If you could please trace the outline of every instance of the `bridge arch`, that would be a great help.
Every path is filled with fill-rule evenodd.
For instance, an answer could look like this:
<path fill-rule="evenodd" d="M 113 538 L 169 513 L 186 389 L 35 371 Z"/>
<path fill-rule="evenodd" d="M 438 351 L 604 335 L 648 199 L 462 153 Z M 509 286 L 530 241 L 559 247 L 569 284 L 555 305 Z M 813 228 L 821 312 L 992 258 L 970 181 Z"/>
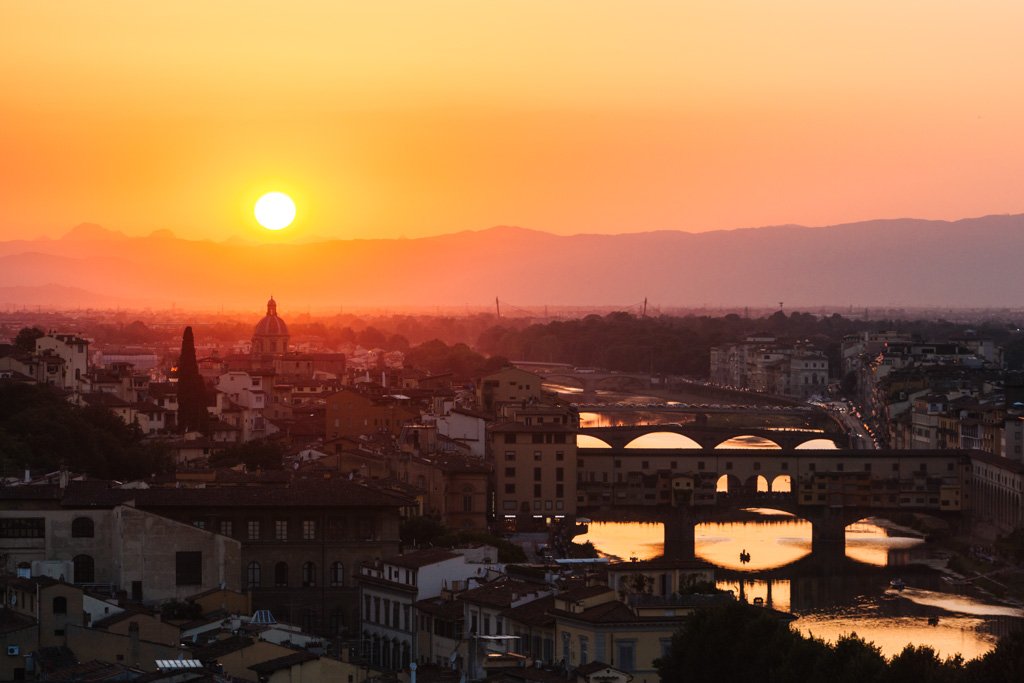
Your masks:
<path fill-rule="evenodd" d="M 833 438 L 823 437 L 817 437 L 803 442 L 794 447 L 795 450 L 836 450 L 838 447 Z"/>
<path fill-rule="evenodd" d="M 735 492 L 741 490 L 742 484 L 739 478 L 734 475 L 725 473 L 719 476 L 716 482 L 716 493 L 724 493 Z"/>
<path fill-rule="evenodd" d="M 640 436 L 627 443 L 623 448 L 630 449 L 702 449 L 701 444 L 689 437 L 678 432 L 658 431 L 653 431 Z"/>
<path fill-rule="evenodd" d="M 578 433 L 576 437 L 576 442 L 577 448 L 609 449 L 614 447 L 606 441 L 590 434 L 584 434 Z"/>
<path fill-rule="evenodd" d="M 742 434 L 730 438 L 717 444 L 714 449 L 750 449 L 781 450 L 782 446 L 776 442 L 766 437 L 748 434 Z"/>
<path fill-rule="evenodd" d="M 770 488 L 770 492 L 775 493 L 792 493 L 792 477 L 788 474 L 781 474 L 774 477 L 771 481 Z"/>

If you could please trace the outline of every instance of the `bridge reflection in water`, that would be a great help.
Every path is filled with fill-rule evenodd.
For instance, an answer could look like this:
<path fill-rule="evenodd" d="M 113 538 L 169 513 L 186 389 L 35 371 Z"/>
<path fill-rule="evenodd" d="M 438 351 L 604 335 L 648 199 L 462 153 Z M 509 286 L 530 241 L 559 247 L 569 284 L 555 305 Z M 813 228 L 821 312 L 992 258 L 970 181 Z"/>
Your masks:
<path fill-rule="evenodd" d="M 1018 608 L 995 605 L 972 597 L 941 592 L 950 589 L 938 574 L 918 564 L 925 549 L 924 541 L 864 520 L 846 527 L 846 553 L 842 559 L 828 553 L 820 557 L 811 552 L 810 523 L 798 518 L 758 509 L 752 517 L 759 521 L 728 521 L 700 523 L 695 530 L 695 556 L 716 565 L 717 586 L 752 604 L 756 601 L 799 615 L 793 626 L 805 634 L 833 641 L 851 631 L 879 646 L 885 656 L 892 657 L 908 643 L 932 645 L 943 657 L 959 653 L 969 660 L 990 651 L 996 639 L 1020 624 L 1024 612 Z M 588 534 L 576 540 L 591 540 L 599 550 L 624 558 L 649 559 L 661 555 L 662 529 L 660 523 L 603 523 L 591 523 Z M 890 578 L 903 575 L 910 587 L 900 593 L 887 589 Z M 750 563 L 740 563 L 739 556 L 742 550 L 750 554 Z M 932 626 L 928 620 L 938 617 L 938 623 Z"/>
<path fill-rule="evenodd" d="M 718 521 L 697 524 L 694 531 L 695 556 L 723 569 L 749 572 L 784 568 L 811 554 L 811 523 L 790 514 L 768 509 L 749 509 L 748 521 Z M 587 535 L 575 538 L 577 542 L 591 541 L 604 555 L 626 559 L 635 558 L 643 560 L 662 556 L 664 549 L 664 525 L 660 523 L 636 522 L 590 522 Z M 864 520 L 846 528 L 845 554 L 850 560 L 878 567 L 905 565 L 915 559 L 913 550 L 922 546 L 923 540 L 915 537 L 891 535 L 886 529 Z M 739 558 L 743 550 L 750 554 L 750 562 L 742 563 Z"/>

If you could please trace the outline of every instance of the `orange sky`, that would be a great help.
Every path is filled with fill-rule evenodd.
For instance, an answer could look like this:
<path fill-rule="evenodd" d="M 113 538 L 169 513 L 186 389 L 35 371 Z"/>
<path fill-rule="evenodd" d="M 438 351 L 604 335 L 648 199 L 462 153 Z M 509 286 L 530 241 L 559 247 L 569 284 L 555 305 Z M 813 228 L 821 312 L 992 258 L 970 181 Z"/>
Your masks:
<path fill-rule="evenodd" d="M 163 3 L 6 1 L 0 8 L 0 239 L 61 234 L 83 220 L 137 235 L 168 227 L 182 237 L 256 236 L 250 205 L 264 191 L 279 189 L 293 194 L 301 213 L 285 239 L 409 237 L 511 224 L 562 233 L 679 229 L 692 231 L 784 223 L 817 225 L 880 217 L 949 218 L 1024 211 L 1019 189 L 1024 173 L 1024 54 L 1019 39 L 1024 13 L 1020 0 L 779 0 L 569 1 L 550 0 L 315 2 L 177 0 Z"/>

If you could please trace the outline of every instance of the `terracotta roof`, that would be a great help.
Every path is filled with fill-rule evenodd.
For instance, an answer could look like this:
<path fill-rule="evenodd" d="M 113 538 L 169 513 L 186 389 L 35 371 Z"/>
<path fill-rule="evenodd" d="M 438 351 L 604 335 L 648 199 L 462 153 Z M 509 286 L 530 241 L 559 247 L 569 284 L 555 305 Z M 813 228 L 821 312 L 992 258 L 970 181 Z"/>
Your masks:
<path fill-rule="evenodd" d="M 215 660 L 223 656 L 251 646 L 255 642 L 253 638 L 242 636 L 232 636 L 226 639 L 218 641 L 206 646 L 192 648 L 193 657 L 204 662 Z"/>
<path fill-rule="evenodd" d="M 459 557 L 459 555 L 443 549 L 435 548 L 430 548 L 390 557 L 384 559 L 382 563 L 405 568 L 416 569 Z"/>
<path fill-rule="evenodd" d="M 552 614 L 558 617 L 598 624 L 617 623 L 629 623 L 639 621 L 636 615 L 627 605 L 615 600 L 589 608 L 578 613 L 561 610 L 552 610 Z"/>
<path fill-rule="evenodd" d="M 295 653 L 269 660 L 249 666 L 248 668 L 259 674 L 269 674 L 282 669 L 287 669 L 294 665 L 316 660 L 320 657 L 309 652 L 301 651 Z"/>
<path fill-rule="evenodd" d="M 606 585 L 595 585 L 591 586 L 580 586 L 556 595 L 558 599 L 567 601 L 574 602 L 601 595 L 614 592 L 613 589 Z"/>
<path fill-rule="evenodd" d="M 540 627 L 549 627 L 554 625 L 554 618 L 549 612 L 554 609 L 555 600 L 554 596 L 547 596 L 513 608 L 508 609 L 502 612 L 502 616 L 524 625 Z"/>
<path fill-rule="evenodd" d="M 459 594 L 460 599 L 469 602 L 482 605 L 503 608 L 510 608 L 513 602 L 521 597 L 546 590 L 546 586 L 506 578 L 502 578 L 476 588 L 465 591 Z"/>
<path fill-rule="evenodd" d="M 35 620 L 29 617 L 5 608 L 0 608 L 0 634 L 4 634 L 21 630 L 35 626 Z"/>

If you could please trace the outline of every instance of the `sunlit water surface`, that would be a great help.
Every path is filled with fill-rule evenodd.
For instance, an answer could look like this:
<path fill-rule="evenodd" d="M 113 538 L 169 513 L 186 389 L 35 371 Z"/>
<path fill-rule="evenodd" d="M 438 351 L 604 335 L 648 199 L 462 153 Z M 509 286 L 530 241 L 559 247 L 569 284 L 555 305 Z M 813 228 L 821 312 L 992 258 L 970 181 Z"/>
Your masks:
<path fill-rule="evenodd" d="M 876 644 L 887 658 L 899 653 L 907 644 L 932 646 L 942 657 L 958 654 L 969 660 L 983 655 L 1004 635 L 1024 622 L 1024 610 L 977 597 L 952 593 L 950 586 L 934 573 L 912 565 L 926 556 L 924 540 L 879 520 L 864 520 L 846 528 L 846 557 L 864 566 L 860 571 L 852 564 L 845 575 L 801 576 L 798 563 L 811 555 L 811 525 L 807 521 L 774 510 L 752 510 L 765 516 L 760 521 L 703 523 L 695 528 L 695 555 L 723 570 L 749 574 L 749 579 L 718 580 L 717 585 L 752 603 L 757 597 L 776 609 L 791 612 L 798 617 L 792 624 L 800 632 L 832 642 L 850 632 Z M 591 541 L 603 555 L 625 559 L 651 559 L 663 554 L 663 525 L 658 523 L 594 523 L 578 542 Z M 681 418 L 678 414 L 663 413 L 607 414 L 582 412 L 581 427 L 674 423 Z M 645 436 L 644 447 L 681 448 L 692 447 L 675 434 L 663 432 Z M 741 436 L 727 443 L 729 448 L 778 448 L 771 442 L 758 436 Z M 659 399 L 600 391 L 601 400 L 644 404 Z M 809 436 L 804 448 L 835 448 L 834 443 Z M 899 575 L 908 585 L 902 592 L 891 589 L 888 582 Z M 773 570 L 773 576 L 785 575 L 790 567 L 790 578 L 759 579 L 757 573 Z M 740 562 L 740 552 L 750 553 L 750 562 Z"/>
<path fill-rule="evenodd" d="M 974 597 L 945 592 L 942 578 L 930 572 L 905 574 L 910 563 L 923 558 L 925 547 L 923 540 L 866 520 L 846 528 L 846 557 L 865 565 L 860 573 L 853 564 L 848 576 L 800 576 L 797 563 L 811 554 L 811 525 L 807 521 L 775 511 L 758 510 L 766 515 L 763 521 L 704 523 L 695 528 L 695 555 L 723 570 L 739 571 L 751 575 L 741 583 L 738 579 L 719 580 L 717 585 L 752 603 L 757 597 L 773 607 L 799 616 L 793 626 L 803 633 L 834 642 L 840 636 L 853 632 L 878 646 L 887 657 L 898 653 L 909 643 L 934 647 L 943 657 L 959 653 L 967 660 L 983 655 L 1024 616 L 1024 610 Z M 663 525 L 656 523 L 593 523 L 578 542 L 591 541 L 602 554 L 625 559 L 652 559 L 663 552 Z M 785 577 L 787 566 L 792 566 L 794 577 L 765 580 L 756 575 L 769 570 Z M 901 592 L 889 588 L 889 579 L 901 575 L 909 585 Z M 748 564 L 739 560 L 743 551 L 751 555 Z M 891 567 L 891 574 L 870 568 Z"/>

